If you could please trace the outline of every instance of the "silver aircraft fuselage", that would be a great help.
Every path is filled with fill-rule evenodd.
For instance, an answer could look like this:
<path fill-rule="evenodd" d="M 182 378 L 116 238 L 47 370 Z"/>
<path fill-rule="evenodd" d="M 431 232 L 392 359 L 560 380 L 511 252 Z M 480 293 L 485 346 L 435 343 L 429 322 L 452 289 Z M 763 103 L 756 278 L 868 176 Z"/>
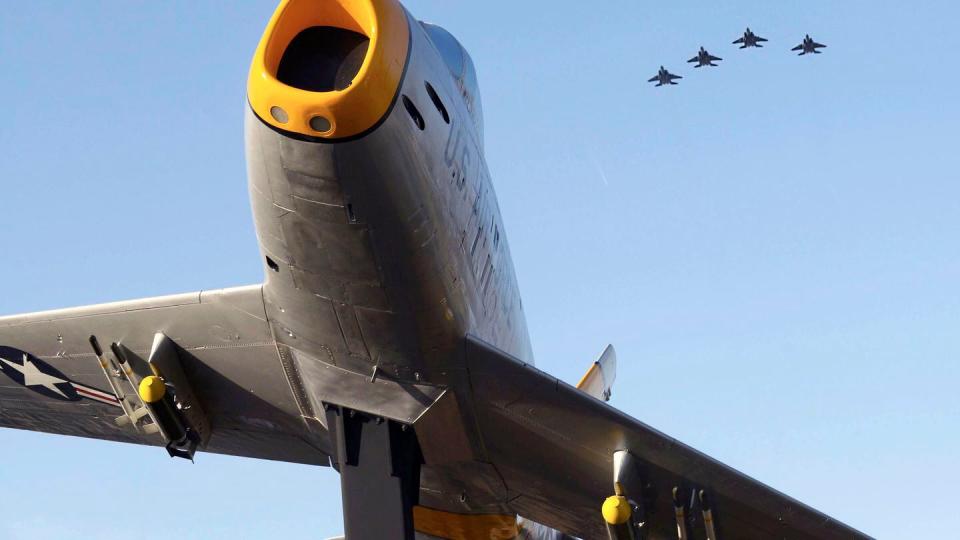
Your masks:
<path fill-rule="evenodd" d="M 267 314 L 280 345 L 289 348 L 288 368 L 298 396 L 315 410 L 325 399 L 348 404 L 354 389 L 329 373 L 358 376 L 357 382 L 381 378 L 408 384 L 446 386 L 456 374 L 451 362 L 467 334 L 472 334 L 526 362 L 532 362 L 532 351 L 507 240 L 483 151 L 480 105 L 470 59 L 461 47 L 464 77 L 452 71 L 439 49 L 450 42 L 436 44 L 428 34 L 450 36 L 440 28 L 422 24 L 406 14 L 410 35 L 406 66 L 391 107 L 377 125 L 360 136 L 332 142 L 283 131 L 268 124 L 248 107 L 245 132 L 250 194 L 257 233 L 267 277 L 264 288 Z M 365 400 L 361 409 L 403 419 L 387 390 L 380 401 Z M 428 83 L 442 104 L 435 106 L 427 88 Z M 370 392 L 369 385 L 358 385 L 356 391 Z"/>

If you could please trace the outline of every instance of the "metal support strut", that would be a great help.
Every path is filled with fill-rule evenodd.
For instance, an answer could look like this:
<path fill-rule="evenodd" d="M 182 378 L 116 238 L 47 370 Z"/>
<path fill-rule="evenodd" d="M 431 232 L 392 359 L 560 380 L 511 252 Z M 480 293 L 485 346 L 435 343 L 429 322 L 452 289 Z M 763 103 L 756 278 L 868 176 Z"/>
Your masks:
<path fill-rule="evenodd" d="M 351 540 L 414 540 L 413 507 L 418 503 L 420 472 L 422 458 L 415 434 L 411 427 L 386 419 L 331 405 L 326 405 L 326 416 L 334 448 L 334 467 L 340 472 L 345 534 Z"/>
<path fill-rule="evenodd" d="M 602 507 L 602 513 L 606 523 L 609 540 L 643 540 L 646 536 L 644 509 L 642 498 L 642 479 L 635 459 L 629 451 L 621 450 L 614 453 L 613 458 L 613 483 L 615 495 L 607 498 Z"/>

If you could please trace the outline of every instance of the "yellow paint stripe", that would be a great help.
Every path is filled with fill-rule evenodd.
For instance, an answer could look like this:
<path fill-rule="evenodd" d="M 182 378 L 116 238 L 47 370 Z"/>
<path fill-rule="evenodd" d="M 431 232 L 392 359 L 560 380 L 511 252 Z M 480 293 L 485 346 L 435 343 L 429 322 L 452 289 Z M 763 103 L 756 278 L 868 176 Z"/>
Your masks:
<path fill-rule="evenodd" d="M 508 515 L 474 514 L 476 515 L 450 513 L 419 506 L 414 508 L 414 525 L 416 530 L 424 534 L 449 540 L 510 540 L 516 538 L 519 533 L 516 516 Z"/>
<path fill-rule="evenodd" d="M 582 389 L 583 387 L 596 371 L 598 371 L 600 368 L 599 364 L 595 362 L 591 366 L 591 367 L 581 379 L 576 386 L 578 389 Z"/>

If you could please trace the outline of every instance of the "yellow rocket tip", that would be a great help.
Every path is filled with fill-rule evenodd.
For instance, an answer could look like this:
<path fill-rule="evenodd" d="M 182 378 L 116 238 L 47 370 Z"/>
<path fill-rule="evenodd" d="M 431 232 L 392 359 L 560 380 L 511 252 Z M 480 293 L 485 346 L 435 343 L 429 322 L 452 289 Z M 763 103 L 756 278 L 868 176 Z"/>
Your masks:
<path fill-rule="evenodd" d="M 630 519 L 632 512 L 630 505 L 626 498 L 622 496 L 611 496 L 606 499 L 602 506 L 602 513 L 606 522 L 612 525 L 621 525 L 625 523 Z"/>
<path fill-rule="evenodd" d="M 143 401 L 147 403 L 156 403 L 164 398 L 166 390 L 165 384 L 158 376 L 148 376 L 141 380 L 138 390 L 140 396 Z"/>

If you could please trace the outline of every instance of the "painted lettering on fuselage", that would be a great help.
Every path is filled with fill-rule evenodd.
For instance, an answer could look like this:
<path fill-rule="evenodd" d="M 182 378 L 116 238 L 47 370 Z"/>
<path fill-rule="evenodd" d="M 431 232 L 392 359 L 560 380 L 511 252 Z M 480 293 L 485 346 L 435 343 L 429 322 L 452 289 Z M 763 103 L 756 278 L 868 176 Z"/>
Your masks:
<path fill-rule="evenodd" d="M 474 162 L 474 157 L 481 154 L 474 137 L 466 131 L 473 122 L 455 122 L 447 137 L 443 157 L 450 179 L 448 202 L 457 209 L 456 215 L 461 216 L 460 246 L 467 258 L 475 292 L 480 299 L 482 308 L 486 316 L 496 318 L 500 315 L 506 316 L 509 324 L 509 312 L 515 299 L 518 295 L 513 284 L 502 283 L 504 272 L 500 266 L 503 262 L 500 238 L 501 234 L 500 217 L 492 192 L 492 183 L 484 161 L 480 158 Z M 502 290 L 505 284 L 510 290 Z"/>

